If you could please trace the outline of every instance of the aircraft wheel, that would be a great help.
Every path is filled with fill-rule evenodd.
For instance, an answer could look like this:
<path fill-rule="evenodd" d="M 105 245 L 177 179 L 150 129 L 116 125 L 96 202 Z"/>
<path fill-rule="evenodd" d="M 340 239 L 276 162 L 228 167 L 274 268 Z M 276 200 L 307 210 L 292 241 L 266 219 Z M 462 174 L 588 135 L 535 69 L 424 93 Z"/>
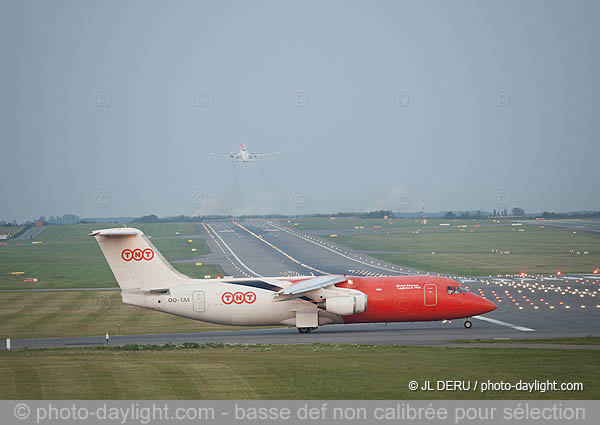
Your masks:
<path fill-rule="evenodd" d="M 298 331 L 303 334 L 307 334 L 311 332 L 311 331 L 316 328 L 312 328 L 308 327 L 310 328 L 298 328 Z"/>
<path fill-rule="evenodd" d="M 464 327 L 468 329 L 472 327 L 472 322 L 470 320 L 466 320 L 464 323 Z"/>

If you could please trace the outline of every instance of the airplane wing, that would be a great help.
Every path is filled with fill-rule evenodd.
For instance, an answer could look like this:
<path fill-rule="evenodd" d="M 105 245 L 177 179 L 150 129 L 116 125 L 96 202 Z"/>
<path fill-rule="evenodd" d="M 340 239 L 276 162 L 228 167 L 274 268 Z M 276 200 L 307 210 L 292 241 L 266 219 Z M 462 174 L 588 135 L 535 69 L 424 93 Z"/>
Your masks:
<path fill-rule="evenodd" d="M 217 158 L 218 159 L 227 159 L 238 160 L 238 154 L 236 153 L 217 153 L 209 152 L 209 156 L 210 155 Z"/>
<path fill-rule="evenodd" d="M 288 296 L 287 299 L 300 297 L 309 292 L 316 290 L 325 288 L 347 280 L 346 276 L 336 275 L 323 275 L 298 282 L 282 289 L 276 293 L 280 296 Z"/>
<path fill-rule="evenodd" d="M 272 156 L 280 154 L 280 152 L 251 152 L 250 155 L 251 159 L 256 160 L 258 160 L 264 157 Z"/>
<path fill-rule="evenodd" d="M 88 236 L 94 236 L 115 237 L 127 237 L 140 235 L 141 231 L 132 228 L 128 228 L 124 228 L 106 229 L 99 230 L 95 230 L 88 234 Z"/>

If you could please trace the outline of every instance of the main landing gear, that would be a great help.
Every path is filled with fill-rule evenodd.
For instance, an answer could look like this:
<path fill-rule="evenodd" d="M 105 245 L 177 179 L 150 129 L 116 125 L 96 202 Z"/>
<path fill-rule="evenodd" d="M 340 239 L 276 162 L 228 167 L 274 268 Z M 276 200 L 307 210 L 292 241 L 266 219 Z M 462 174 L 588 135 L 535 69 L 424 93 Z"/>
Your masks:
<path fill-rule="evenodd" d="M 310 333 L 313 330 L 317 328 L 315 327 L 303 327 L 301 328 L 297 328 L 299 333 L 306 334 Z"/>
<path fill-rule="evenodd" d="M 472 327 L 472 323 L 468 318 L 464 323 L 464 327 L 468 329 L 470 329 Z"/>

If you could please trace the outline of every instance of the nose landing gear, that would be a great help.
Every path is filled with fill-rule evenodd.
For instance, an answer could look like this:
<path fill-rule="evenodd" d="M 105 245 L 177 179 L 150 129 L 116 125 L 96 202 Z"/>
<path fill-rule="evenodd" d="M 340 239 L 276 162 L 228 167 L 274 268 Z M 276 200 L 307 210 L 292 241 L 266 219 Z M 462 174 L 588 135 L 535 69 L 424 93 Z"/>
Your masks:
<path fill-rule="evenodd" d="M 470 329 L 472 326 L 472 321 L 471 323 L 470 319 L 467 319 L 464 323 L 464 327 L 468 329 Z"/>
<path fill-rule="evenodd" d="M 313 330 L 317 328 L 315 327 L 303 327 L 301 328 L 297 328 L 299 333 L 306 334 L 310 333 Z"/>

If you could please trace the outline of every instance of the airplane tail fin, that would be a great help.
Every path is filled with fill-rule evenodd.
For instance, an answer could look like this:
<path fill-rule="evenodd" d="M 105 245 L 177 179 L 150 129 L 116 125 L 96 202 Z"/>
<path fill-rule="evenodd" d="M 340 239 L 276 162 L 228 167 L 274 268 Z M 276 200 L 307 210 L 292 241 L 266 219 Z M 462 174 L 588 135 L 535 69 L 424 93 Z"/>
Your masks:
<path fill-rule="evenodd" d="M 140 230 L 133 228 L 118 228 L 92 231 L 88 236 L 94 236 L 102 251 L 122 291 L 135 290 L 147 291 L 155 289 L 162 289 L 171 287 L 181 283 L 189 278 L 174 269 Z"/>

